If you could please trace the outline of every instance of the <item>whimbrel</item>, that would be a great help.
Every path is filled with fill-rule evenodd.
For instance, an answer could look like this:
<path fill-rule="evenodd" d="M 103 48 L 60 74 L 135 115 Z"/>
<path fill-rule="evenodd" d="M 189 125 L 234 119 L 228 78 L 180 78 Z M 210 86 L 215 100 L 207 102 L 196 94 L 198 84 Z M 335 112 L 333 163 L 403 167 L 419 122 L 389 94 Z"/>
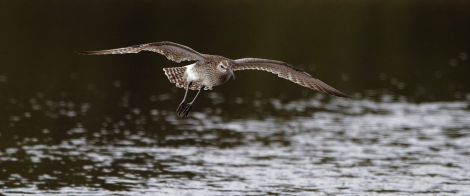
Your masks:
<path fill-rule="evenodd" d="M 180 67 L 163 68 L 164 71 L 170 82 L 175 84 L 178 88 L 185 88 L 185 93 L 183 99 L 176 110 L 179 117 L 186 117 L 191 109 L 194 102 L 202 90 L 212 90 L 212 88 L 223 84 L 231 78 L 235 79 L 234 71 L 245 70 L 260 70 L 270 72 L 297 84 L 323 93 L 341 97 L 350 97 L 307 73 L 293 66 L 281 61 L 257 58 L 243 58 L 234 60 L 221 56 L 200 53 L 189 47 L 179 44 L 167 41 L 163 41 L 113 49 L 81 52 L 82 54 L 93 55 L 119 54 L 136 53 L 143 51 L 149 51 L 158 53 L 163 55 L 168 59 L 175 62 L 190 61 L 195 62 L 189 65 Z M 187 96 L 189 90 L 199 90 L 190 102 L 186 102 Z"/>

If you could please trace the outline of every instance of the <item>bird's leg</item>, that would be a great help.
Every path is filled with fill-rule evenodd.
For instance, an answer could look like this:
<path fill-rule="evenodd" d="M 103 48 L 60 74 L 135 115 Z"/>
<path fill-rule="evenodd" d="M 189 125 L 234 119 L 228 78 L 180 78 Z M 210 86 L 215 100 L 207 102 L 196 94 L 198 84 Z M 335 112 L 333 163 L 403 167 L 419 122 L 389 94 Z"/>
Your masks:
<path fill-rule="evenodd" d="M 195 96 L 192 101 L 186 104 L 185 107 L 182 112 L 183 115 L 182 116 L 180 115 L 182 117 L 187 117 L 191 109 L 192 105 L 197 98 L 200 93 L 204 88 L 204 86 L 202 85 L 199 90 Z"/>
<path fill-rule="evenodd" d="M 179 116 L 182 111 L 184 107 L 183 108 L 184 104 L 184 103 L 186 100 L 189 89 L 192 83 L 193 82 L 189 82 L 186 88 L 186 89 L 183 99 L 179 105 L 177 109 L 177 112 Z"/>

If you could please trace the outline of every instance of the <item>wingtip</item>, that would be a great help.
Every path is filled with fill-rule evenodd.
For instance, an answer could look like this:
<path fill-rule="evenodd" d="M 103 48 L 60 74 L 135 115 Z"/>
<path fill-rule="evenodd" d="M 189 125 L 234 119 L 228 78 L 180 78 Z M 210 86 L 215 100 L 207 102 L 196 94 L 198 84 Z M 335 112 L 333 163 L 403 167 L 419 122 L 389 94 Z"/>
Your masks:
<path fill-rule="evenodd" d="M 83 55 L 96 55 L 96 52 L 94 51 L 75 51 L 76 54 Z"/>
<path fill-rule="evenodd" d="M 317 87 L 313 90 L 317 90 L 323 93 L 331 95 L 338 97 L 349 98 L 353 98 L 353 97 L 342 92 L 320 81 L 322 85 L 314 86 Z"/>
<path fill-rule="evenodd" d="M 338 90 L 331 87 L 331 89 L 325 89 L 319 90 L 327 94 L 332 95 L 337 97 L 348 98 L 353 98 L 353 97 L 342 92 Z"/>
<path fill-rule="evenodd" d="M 347 98 L 353 98 L 353 97 L 344 93 L 340 91 L 335 89 L 336 90 L 332 91 L 327 92 L 327 93 L 338 97 Z"/>

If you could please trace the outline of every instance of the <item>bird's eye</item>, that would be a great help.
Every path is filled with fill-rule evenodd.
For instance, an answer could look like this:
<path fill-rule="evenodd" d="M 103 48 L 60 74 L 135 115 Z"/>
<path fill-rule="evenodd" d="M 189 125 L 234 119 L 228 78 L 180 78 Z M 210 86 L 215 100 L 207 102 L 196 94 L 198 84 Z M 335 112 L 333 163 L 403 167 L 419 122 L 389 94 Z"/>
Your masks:
<path fill-rule="evenodd" d="M 219 66 L 223 69 L 227 68 L 223 65 L 221 65 Z"/>

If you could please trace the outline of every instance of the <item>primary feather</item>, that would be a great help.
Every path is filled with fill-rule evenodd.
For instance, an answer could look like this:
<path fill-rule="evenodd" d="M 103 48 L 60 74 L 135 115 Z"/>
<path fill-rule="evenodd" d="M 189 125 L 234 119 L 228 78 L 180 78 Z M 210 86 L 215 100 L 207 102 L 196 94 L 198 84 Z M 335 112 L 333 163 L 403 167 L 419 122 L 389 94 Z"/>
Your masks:
<path fill-rule="evenodd" d="M 351 97 L 330 86 L 320 80 L 313 77 L 309 74 L 293 66 L 281 61 L 271 60 L 267 59 L 251 58 L 244 58 L 235 60 L 235 65 L 232 69 L 236 71 L 241 70 L 260 70 L 269 72 L 275 74 L 280 77 L 305 87 L 322 92 L 324 93 L 341 97 Z"/>
<path fill-rule="evenodd" d="M 179 44 L 171 42 L 165 41 L 163 42 L 158 42 L 142 44 L 119 48 L 106 50 L 90 51 L 81 52 L 82 54 L 91 55 L 98 55 L 117 54 L 138 53 L 144 51 L 149 51 L 158 53 L 164 55 L 168 59 L 172 61 L 178 62 L 185 61 L 200 61 L 205 59 L 205 55 L 198 52 L 189 47 Z"/>

